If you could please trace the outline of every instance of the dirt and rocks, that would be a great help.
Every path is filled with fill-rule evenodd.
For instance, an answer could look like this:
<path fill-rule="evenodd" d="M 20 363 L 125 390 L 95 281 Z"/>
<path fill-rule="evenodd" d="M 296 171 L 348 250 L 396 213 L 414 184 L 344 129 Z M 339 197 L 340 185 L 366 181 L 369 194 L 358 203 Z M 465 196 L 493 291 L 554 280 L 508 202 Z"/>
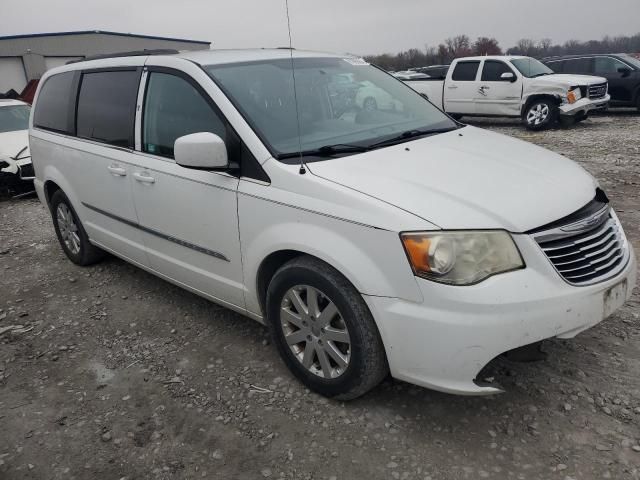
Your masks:
<path fill-rule="evenodd" d="M 251 479 L 555 479 L 640 479 L 640 296 L 637 292 L 626 306 L 604 322 L 570 341 L 552 340 L 545 343 L 546 361 L 524 364 L 498 359 L 488 369 L 507 390 L 500 396 L 470 398 L 447 395 L 389 380 L 361 399 L 348 403 L 333 402 L 311 393 L 294 380 L 279 359 L 263 326 L 182 290 L 112 257 L 89 269 L 72 265 L 59 248 L 46 210 L 34 198 L 0 202 L 0 479 L 184 479 L 198 478 Z M 577 160 L 600 180 L 617 210 L 633 246 L 640 252 L 640 115 L 630 112 L 596 117 L 570 129 L 530 134 L 513 121 L 475 121 L 476 125 L 531 141 Z"/>

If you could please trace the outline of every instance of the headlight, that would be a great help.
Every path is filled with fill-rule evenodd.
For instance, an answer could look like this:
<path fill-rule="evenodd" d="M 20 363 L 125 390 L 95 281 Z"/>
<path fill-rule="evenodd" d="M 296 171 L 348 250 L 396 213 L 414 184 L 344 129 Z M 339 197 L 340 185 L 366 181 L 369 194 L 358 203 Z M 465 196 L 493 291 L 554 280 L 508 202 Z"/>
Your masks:
<path fill-rule="evenodd" d="M 579 87 L 574 88 L 568 92 L 567 97 L 567 102 L 571 104 L 576 102 L 582 98 L 581 92 Z"/>
<path fill-rule="evenodd" d="M 454 285 L 468 285 L 477 283 L 493 275 L 517 269 L 524 268 L 525 264 L 510 234 L 505 231 L 436 231 L 428 232 L 402 233 L 401 240 L 415 275 L 438 282 Z"/>

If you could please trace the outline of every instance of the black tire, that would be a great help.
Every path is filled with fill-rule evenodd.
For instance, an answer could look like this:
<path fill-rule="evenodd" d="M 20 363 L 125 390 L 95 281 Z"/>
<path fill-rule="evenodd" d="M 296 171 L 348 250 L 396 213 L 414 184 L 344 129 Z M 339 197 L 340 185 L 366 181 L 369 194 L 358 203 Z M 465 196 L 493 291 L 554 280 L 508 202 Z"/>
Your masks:
<path fill-rule="evenodd" d="M 361 295 L 345 277 L 328 264 L 309 256 L 301 256 L 290 261 L 281 267 L 274 275 L 268 287 L 267 296 L 267 322 L 280 355 L 293 374 L 305 385 L 312 390 L 327 397 L 343 400 L 351 400 L 364 394 L 380 383 L 388 375 L 388 366 L 383 344 L 376 325 L 368 308 Z M 344 371 L 336 378 L 325 378 L 313 373 L 301 363 L 287 343 L 280 314 L 285 296 L 295 286 L 309 286 L 316 289 L 335 305 L 348 332 L 350 341 L 350 359 Z M 305 343 L 305 349 L 310 344 Z"/>
<path fill-rule="evenodd" d="M 539 99 L 534 99 L 528 103 L 522 115 L 522 122 L 527 129 L 534 131 L 539 131 L 553 127 L 557 123 L 558 117 L 558 107 L 554 100 L 544 98 Z M 537 109 L 542 111 L 546 111 L 546 114 L 538 119 L 533 118 Z"/>
<path fill-rule="evenodd" d="M 589 118 L 589 114 L 587 113 L 582 113 L 584 114 L 579 114 L 574 117 L 574 122 L 577 123 L 583 122 Z"/>
<path fill-rule="evenodd" d="M 363 110 L 368 111 L 374 111 L 378 108 L 376 99 L 372 97 L 366 97 L 363 102 Z"/>
<path fill-rule="evenodd" d="M 63 250 L 69 259 L 74 263 L 81 266 L 87 266 L 95 263 L 101 260 L 105 256 L 105 252 L 89 242 L 88 236 L 67 196 L 61 190 L 57 190 L 52 196 L 50 200 L 51 213 L 56 235 Z M 65 206 L 70 213 L 76 226 L 76 231 L 79 241 L 79 250 L 75 253 L 67 244 L 63 236 L 59 222 L 58 215 L 59 208 L 63 210 Z"/>
<path fill-rule="evenodd" d="M 582 120 L 578 118 L 573 116 L 561 116 L 558 121 L 559 125 L 563 128 L 569 128 L 578 123 Z"/>

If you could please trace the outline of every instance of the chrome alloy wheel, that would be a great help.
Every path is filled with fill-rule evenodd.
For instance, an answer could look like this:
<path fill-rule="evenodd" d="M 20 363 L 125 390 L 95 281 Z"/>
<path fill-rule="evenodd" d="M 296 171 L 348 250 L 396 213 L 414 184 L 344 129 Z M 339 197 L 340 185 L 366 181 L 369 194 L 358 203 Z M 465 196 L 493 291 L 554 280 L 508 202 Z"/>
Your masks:
<path fill-rule="evenodd" d="M 550 114 L 550 110 L 548 105 L 540 103 L 533 106 L 527 113 L 526 119 L 528 124 L 533 125 L 539 125 L 545 121 L 546 121 Z"/>
<path fill-rule="evenodd" d="M 77 255 L 80 251 L 80 238 L 78 232 L 78 228 L 74 220 L 74 218 L 68 206 L 64 203 L 60 203 L 57 208 L 56 215 L 59 230 L 63 241 L 68 249 L 72 254 Z"/>
<path fill-rule="evenodd" d="M 280 311 L 280 321 L 286 342 L 294 355 L 298 360 L 309 372 L 326 379 L 335 379 L 345 372 L 349 364 L 351 356 L 351 343 L 347 326 L 336 306 L 324 293 L 314 287 L 303 285 L 299 285 L 289 289 L 284 296 Z"/>

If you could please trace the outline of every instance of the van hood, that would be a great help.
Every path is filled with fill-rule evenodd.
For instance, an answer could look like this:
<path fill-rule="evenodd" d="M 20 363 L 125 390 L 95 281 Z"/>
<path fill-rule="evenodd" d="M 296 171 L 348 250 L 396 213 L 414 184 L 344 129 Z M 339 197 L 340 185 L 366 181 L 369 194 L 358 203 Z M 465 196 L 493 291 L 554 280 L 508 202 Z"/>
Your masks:
<path fill-rule="evenodd" d="M 594 198 L 597 184 L 594 178 L 577 164 L 560 155 L 520 140 L 468 126 L 458 130 L 360 154 L 308 163 L 310 172 L 329 181 L 345 186 L 409 212 L 443 229 L 505 229 L 515 233 L 525 232 L 556 220 L 576 211 Z"/>
<path fill-rule="evenodd" d="M 601 84 L 607 82 L 606 78 L 586 75 L 566 74 L 549 74 L 531 79 L 535 85 L 561 85 L 568 88 L 574 86 L 584 86 Z"/>

